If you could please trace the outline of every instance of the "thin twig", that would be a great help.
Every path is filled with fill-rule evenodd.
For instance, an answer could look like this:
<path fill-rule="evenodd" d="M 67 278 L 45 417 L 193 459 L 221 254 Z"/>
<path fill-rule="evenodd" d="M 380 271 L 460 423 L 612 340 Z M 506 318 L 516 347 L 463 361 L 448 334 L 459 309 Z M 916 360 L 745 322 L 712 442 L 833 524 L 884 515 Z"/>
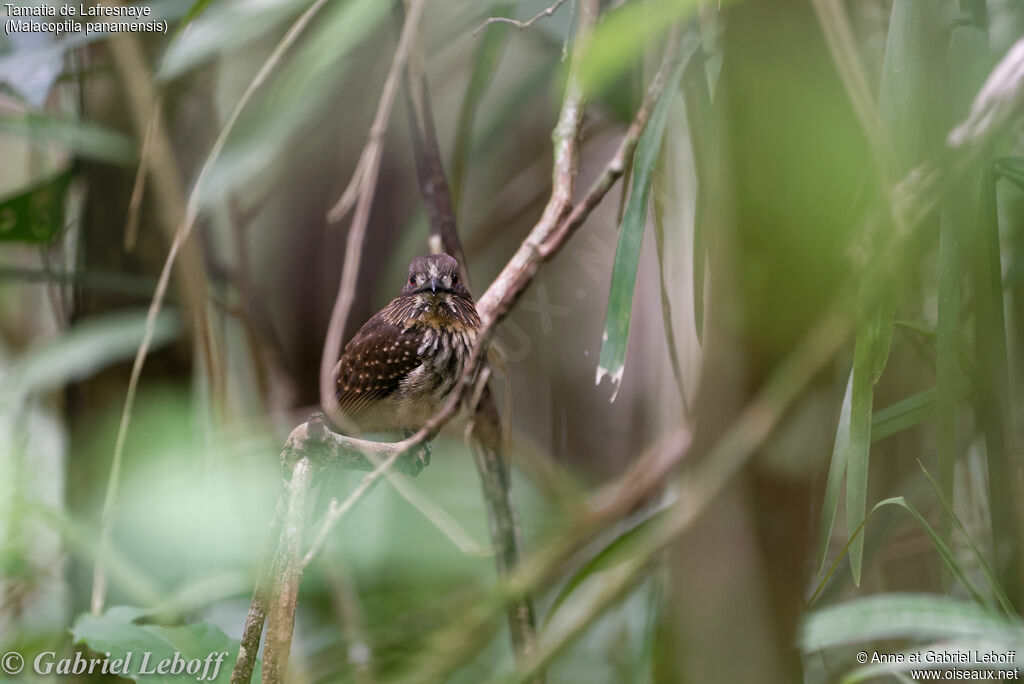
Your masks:
<path fill-rule="evenodd" d="M 473 33 L 474 36 L 481 32 L 484 28 L 491 24 L 498 23 L 503 23 L 510 24 L 521 30 L 529 27 L 543 17 L 553 15 L 557 10 L 567 0 L 557 0 L 554 4 L 548 7 L 527 20 L 523 21 L 502 17 L 492 17 L 483 22 Z"/>
<path fill-rule="evenodd" d="M 139 220 L 142 200 L 146 183 L 147 169 L 148 160 L 152 152 L 153 141 L 160 124 L 160 116 L 162 105 L 162 98 L 158 97 L 152 104 L 152 110 L 147 124 L 140 151 L 140 160 L 127 211 L 128 218 L 124 235 L 124 247 L 126 251 L 133 251 L 137 243 Z"/>

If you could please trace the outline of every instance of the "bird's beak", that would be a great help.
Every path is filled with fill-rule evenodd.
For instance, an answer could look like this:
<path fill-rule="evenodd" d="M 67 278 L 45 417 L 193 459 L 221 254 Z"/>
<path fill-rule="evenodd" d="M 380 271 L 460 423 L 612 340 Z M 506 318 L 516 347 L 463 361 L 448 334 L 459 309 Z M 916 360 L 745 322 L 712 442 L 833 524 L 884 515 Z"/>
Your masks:
<path fill-rule="evenodd" d="M 442 284 L 438 278 L 431 278 L 427 285 L 430 289 L 432 293 L 436 294 L 438 289 L 444 289 Z"/>

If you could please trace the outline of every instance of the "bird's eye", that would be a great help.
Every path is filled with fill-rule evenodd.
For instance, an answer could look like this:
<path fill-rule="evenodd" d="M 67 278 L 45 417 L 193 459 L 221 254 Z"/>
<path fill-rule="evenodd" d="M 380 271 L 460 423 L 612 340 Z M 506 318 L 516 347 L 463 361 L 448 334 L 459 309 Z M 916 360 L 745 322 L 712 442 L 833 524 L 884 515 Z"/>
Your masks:
<path fill-rule="evenodd" d="M 459 278 L 457 274 L 453 274 L 451 277 L 451 282 L 453 286 L 459 283 Z"/>
<path fill-rule="evenodd" d="M 415 276 L 410 276 L 409 279 L 409 284 L 411 285 L 415 285 L 416 283 L 416 281 Z"/>

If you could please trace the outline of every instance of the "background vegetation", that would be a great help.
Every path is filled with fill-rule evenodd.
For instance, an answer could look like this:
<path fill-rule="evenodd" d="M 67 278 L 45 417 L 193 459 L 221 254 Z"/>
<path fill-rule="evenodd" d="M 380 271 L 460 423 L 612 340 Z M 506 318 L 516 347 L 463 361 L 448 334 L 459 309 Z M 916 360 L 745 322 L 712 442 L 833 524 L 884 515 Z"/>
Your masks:
<path fill-rule="evenodd" d="M 507 433 L 498 449 L 483 453 L 459 417 L 434 439 L 432 463 L 417 476 L 379 477 L 337 466 L 316 472 L 301 551 L 310 548 L 324 513 L 345 509 L 301 577 L 288 681 L 816 682 L 908 679 L 903 667 L 858 666 L 857 651 L 895 653 L 914 648 L 1015 651 L 1024 663 L 1023 466 L 1024 314 L 1024 7 L 1014 0 L 752 0 L 705 4 L 686 0 L 441 1 L 152 2 L 169 34 L 4 35 L 0 50 L 0 653 L 196 653 L 237 649 L 261 563 L 279 539 L 268 531 L 293 462 L 280 456 L 289 433 L 319 404 L 321 355 L 336 301 L 348 302 L 343 339 L 399 291 L 410 258 L 449 243 L 423 165 L 440 160 L 474 293 L 495 314 L 491 385 Z M 520 533 L 501 535 L 501 503 L 509 490 Z M 518 248 L 529 267 L 495 279 Z M 279 676 L 273 654 L 256 676 Z"/>

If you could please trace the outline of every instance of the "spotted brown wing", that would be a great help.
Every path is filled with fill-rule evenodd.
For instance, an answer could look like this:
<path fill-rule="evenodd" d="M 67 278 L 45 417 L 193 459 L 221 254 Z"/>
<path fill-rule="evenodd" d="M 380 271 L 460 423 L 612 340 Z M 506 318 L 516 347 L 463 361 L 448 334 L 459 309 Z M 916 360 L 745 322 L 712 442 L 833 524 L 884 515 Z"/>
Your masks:
<path fill-rule="evenodd" d="M 423 335 L 414 328 L 405 328 L 390 322 L 379 312 L 363 325 L 346 347 L 335 369 L 337 399 L 341 410 L 347 415 L 358 420 L 359 413 L 377 401 L 387 397 L 399 388 L 401 380 L 421 363 L 417 353 Z"/>

